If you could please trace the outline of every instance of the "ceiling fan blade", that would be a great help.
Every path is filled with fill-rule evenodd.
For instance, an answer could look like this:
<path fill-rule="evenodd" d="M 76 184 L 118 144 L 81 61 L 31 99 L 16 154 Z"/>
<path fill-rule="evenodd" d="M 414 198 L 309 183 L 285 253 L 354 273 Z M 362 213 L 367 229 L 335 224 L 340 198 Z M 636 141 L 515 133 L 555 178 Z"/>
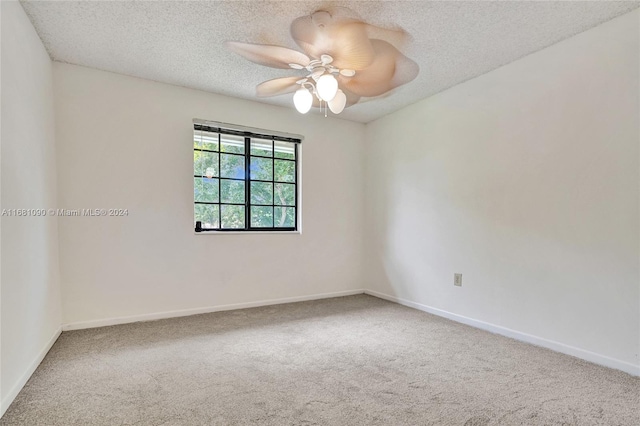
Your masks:
<path fill-rule="evenodd" d="M 294 92 L 300 88 L 300 85 L 296 83 L 301 79 L 298 75 L 297 76 L 289 77 L 278 78 L 266 81 L 256 86 L 256 93 L 258 97 L 267 97 L 280 95 Z"/>
<path fill-rule="evenodd" d="M 374 59 L 370 66 L 362 70 L 357 71 L 354 77 L 337 76 L 341 86 L 358 95 L 365 97 L 372 97 L 381 95 L 395 88 L 411 81 L 417 76 L 419 69 L 418 65 L 413 61 L 405 56 L 391 44 L 385 41 L 379 40 L 371 40 L 376 54 Z"/>
<path fill-rule="evenodd" d="M 385 41 L 391 44 L 399 50 L 403 49 L 412 38 L 409 33 L 402 29 L 401 28 L 393 29 L 384 28 L 369 24 L 367 24 L 367 33 L 370 39 L 377 39 Z"/>
<path fill-rule="evenodd" d="M 360 95 L 357 95 L 352 92 L 348 90 L 343 88 L 344 89 L 340 89 L 345 93 L 347 99 L 345 108 L 354 105 L 360 101 L 361 97 Z"/>
<path fill-rule="evenodd" d="M 360 22 L 352 22 L 343 24 L 339 23 L 332 26 L 329 33 L 329 37 L 333 41 L 330 52 L 334 56 L 333 67 L 359 70 L 369 66 L 373 62 L 375 53 L 372 43 L 367 34 L 367 24 Z"/>
<path fill-rule="evenodd" d="M 401 53 L 400 52 L 396 59 L 396 69 L 393 78 L 391 82 L 392 90 L 403 85 L 408 83 L 415 79 L 419 73 L 419 65 L 414 61 Z"/>
<path fill-rule="evenodd" d="M 399 49 L 403 48 L 406 42 L 411 41 L 411 36 L 406 31 L 399 27 L 393 28 L 385 28 L 366 23 L 356 12 L 348 8 L 340 6 L 330 6 L 322 8 L 330 14 L 333 19 L 339 22 L 349 21 L 348 20 L 361 22 L 366 25 L 366 29 L 369 39 L 378 39 L 386 41 L 390 43 Z"/>
<path fill-rule="evenodd" d="M 300 47 L 310 56 L 314 58 L 320 58 L 324 53 L 333 57 L 332 65 L 338 68 L 345 68 L 357 70 L 365 68 L 373 61 L 374 52 L 367 33 L 367 24 L 351 18 L 343 18 L 332 16 L 328 11 L 317 11 L 310 16 L 306 16 L 295 19 L 291 25 L 291 36 Z"/>
<path fill-rule="evenodd" d="M 279 46 L 244 43 L 232 41 L 228 41 L 225 45 L 232 51 L 255 63 L 273 68 L 290 69 L 290 64 L 296 64 L 306 66 L 310 61 L 308 56 L 295 50 Z"/>

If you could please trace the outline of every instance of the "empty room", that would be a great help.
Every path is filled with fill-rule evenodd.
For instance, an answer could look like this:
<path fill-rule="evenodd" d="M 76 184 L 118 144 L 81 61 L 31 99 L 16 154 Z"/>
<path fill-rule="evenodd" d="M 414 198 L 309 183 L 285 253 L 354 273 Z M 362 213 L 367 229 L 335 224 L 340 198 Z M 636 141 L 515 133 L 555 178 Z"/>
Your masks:
<path fill-rule="evenodd" d="M 0 426 L 343 425 L 640 425 L 640 1 L 64 1 L 4 0 L 0 2 L 0 212 Z"/>

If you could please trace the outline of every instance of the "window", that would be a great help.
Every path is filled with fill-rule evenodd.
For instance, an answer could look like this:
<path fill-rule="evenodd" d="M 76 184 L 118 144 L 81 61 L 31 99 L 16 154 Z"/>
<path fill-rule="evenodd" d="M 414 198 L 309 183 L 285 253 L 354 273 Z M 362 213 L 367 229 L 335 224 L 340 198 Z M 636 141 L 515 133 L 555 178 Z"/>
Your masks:
<path fill-rule="evenodd" d="M 296 231 L 298 227 L 298 194 L 299 146 L 302 136 L 270 132 L 262 130 L 210 122 L 194 121 L 194 220 L 196 232 L 215 231 Z"/>

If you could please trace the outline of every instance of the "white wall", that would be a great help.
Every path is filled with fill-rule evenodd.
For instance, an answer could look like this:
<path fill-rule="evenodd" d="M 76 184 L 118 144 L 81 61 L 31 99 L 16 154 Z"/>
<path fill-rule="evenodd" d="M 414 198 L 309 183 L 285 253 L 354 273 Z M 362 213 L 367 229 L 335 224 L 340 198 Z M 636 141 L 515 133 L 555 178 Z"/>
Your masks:
<path fill-rule="evenodd" d="M 527 339 L 569 353 L 639 374 L 639 154 L 638 10 L 366 125 L 366 195 L 367 229 L 366 283 L 376 291 L 454 315 L 457 319 Z M 463 273 L 463 287 L 453 287 L 453 273 Z"/>
<path fill-rule="evenodd" d="M 60 217 L 60 261 L 63 280 L 63 323 L 69 324 L 214 306 L 354 290 L 362 287 L 362 266 L 363 166 L 362 162 L 364 125 L 315 115 L 302 116 L 293 109 L 271 106 L 67 64 L 54 63 L 54 77 L 60 198 L 59 203 L 62 208 L 127 208 L 130 216 L 117 218 Z M 213 120 L 305 135 L 302 150 L 302 234 L 195 235 L 193 229 L 193 191 L 192 118 Z"/>
<path fill-rule="evenodd" d="M 35 31 L 19 3 L 4 0 L 1 4 L 1 59 L 2 63 L 1 84 L 1 192 L 0 209 L 27 209 L 56 208 L 56 174 L 52 76 L 51 61 Z M 1 374 L 0 394 L 2 401 L 0 414 L 4 412 L 42 358 L 59 333 L 61 322 L 57 229 L 57 219 L 48 217 L 12 217 L 2 216 L 1 221 L 1 307 Z"/>

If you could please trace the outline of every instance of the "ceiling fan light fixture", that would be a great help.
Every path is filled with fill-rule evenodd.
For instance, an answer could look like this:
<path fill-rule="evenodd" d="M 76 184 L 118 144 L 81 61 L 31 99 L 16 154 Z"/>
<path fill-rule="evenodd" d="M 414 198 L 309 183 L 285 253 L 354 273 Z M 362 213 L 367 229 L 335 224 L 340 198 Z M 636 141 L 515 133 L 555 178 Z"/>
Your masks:
<path fill-rule="evenodd" d="M 328 102 L 328 106 L 332 113 L 336 114 L 340 114 L 344 109 L 346 105 L 346 100 L 347 102 L 346 96 L 342 90 L 338 89 L 336 95 L 332 100 Z"/>
<path fill-rule="evenodd" d="M 331 101 L 336 95 L 338 91 L 338 83 L 336 79 L 333 75 L 329 74 L 323 74 L 317 81 L 316 87 L 319 95 L 321 99 L 327 102 Z"/>
<path fill-rule="evenodd" d="M 403 55 L 398 46 L 409 40 L 409 35 L 403 29 L 389 29 L 364 22 L 355 12 L 343 7 L 330 6 L 292 20 L 290 33 L 293 40 L 303 52 L 281 46 L 230 41 L 226 43 L 229 49 L 250 61 L 268 67 L 306 72 L 306 76 L 279 77 L 256 85 L 256 95 L 262 98 L 295 92 L 293 99 L 296 109 L 303 115 L 314 107 L 324 110 L 325 118 L 329 109 L 335 114 L 340 114 L 343 110 L 356 104 L 363 98 L 373 98 L 386 94 L 416 78 L 420 68 L 415 62 Z"/>
<path fill-rule="evenodd" d="M 311 108 L 313 101 L 313 96 L 309 90 L 303 87 L 296 91 L 293 97 L 293 101 L 296 108 L 298 112 L 302 114 L 306 114 Z"/>

